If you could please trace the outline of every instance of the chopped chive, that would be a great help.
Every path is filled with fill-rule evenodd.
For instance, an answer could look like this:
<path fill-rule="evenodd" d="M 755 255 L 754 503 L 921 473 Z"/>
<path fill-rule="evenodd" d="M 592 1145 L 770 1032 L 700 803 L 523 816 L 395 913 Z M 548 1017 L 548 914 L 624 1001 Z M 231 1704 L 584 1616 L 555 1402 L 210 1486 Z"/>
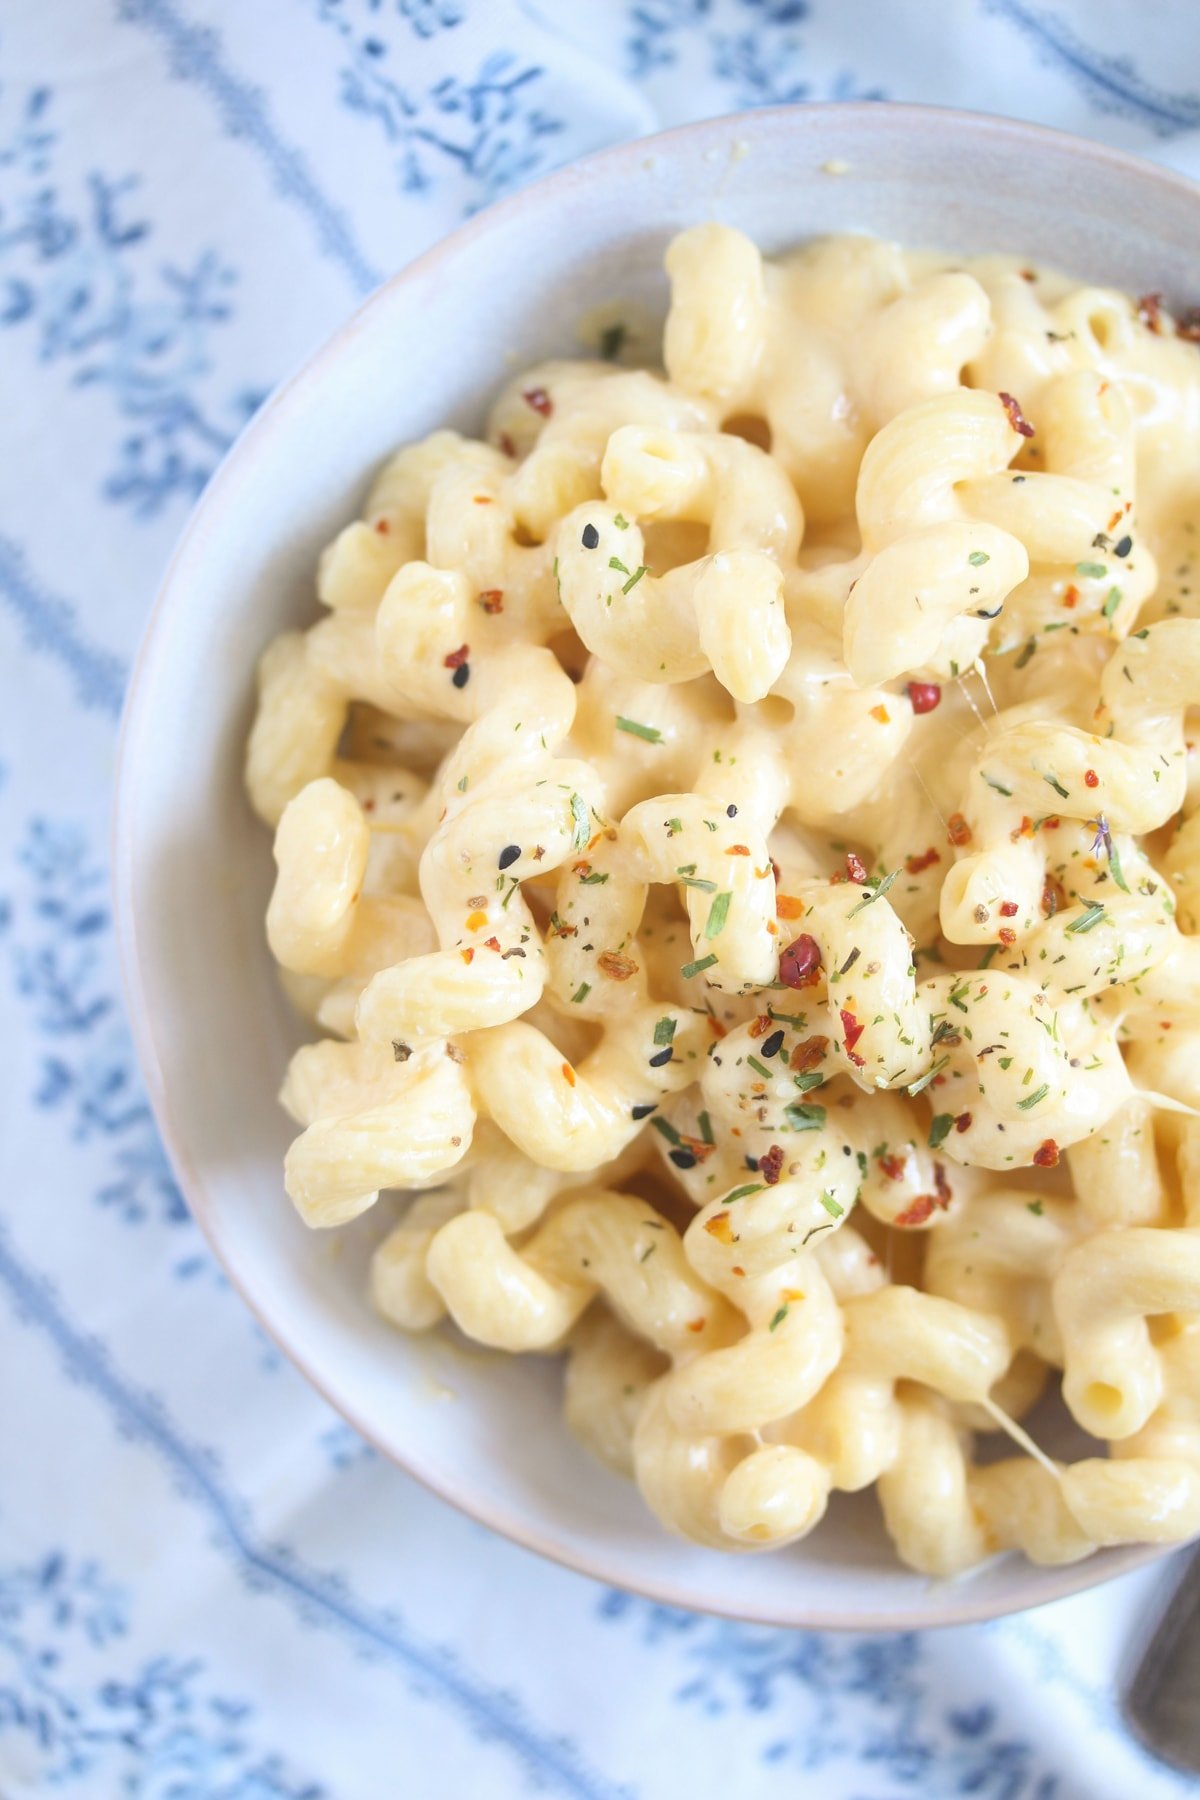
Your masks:
<path fill-rule="evenodd" d="M 627 566 L 618 558 L 615 555 L 610 557 L 609 568 L 628 576 L 630 572 Z"/>
<path fill-rule="evenodd" d="M 632 590 L 649 571 L 648 565 L 642 564 L 632 573 L 627 581 L 623 584 L 622 592 L 625 596 Z"/>
<path fill-rule="evenodd" d="M 622 513 L 617 512 L 613 521 L 614 525 L 619 529 L 623 530 L 628 529 L 629 522 Z"/>
<path fill-rule="evenodd" d="M 591 989 L 591 985 L 584 981 L 570 999 L 572 1004 L 578 1004 L 585 1000 Z"/>
<path fill-rule="evenodd" d="M 708 893 L 715 893 L 717 889 L 717 883 L 706 879 L 689 876 L 680 876 L 681 884 L 689 888 Z"/>
<path fill-rule="evenodd" d="M 764 1079 L 771 1079 L 771 1071 L 758 1059 L 752 1055 L 747 1055 L 746 1060 L 747 1064 Z"/>
<path fill-rule="evenodd" d="M 1080 562 L 1075 565 L 1075 572 L 1081 576 L 1099 580 L 1105 578 L 1108 572 L 1106 565 L 1092 562 Z"/>
<path fill-rule="evenodd" d="M 705 1110 L 698 1113 L 698 1123 L 703 1141 L 707 1144 L 715 1144 L 709 1113 Z"/>
<path fill-rule="evenodd" d="M 928 1071 L 915 1082 L 907 1086 L 907 1092 L 914 1097 L 923 1091 L 931 1083 L 950 1060 L 948 1054 L 936 1060 Z"/>
<path fill-rule="evenodd" d="M 607 872 L 591 872 L 581 876 L 580 879 L 582 885 L 595 885 L 608 883 L 609 875 Z"/>
<path fill-rule="evenodd" d="M 1129 888 L 1123 872 L 1119 854 L 1115 843 L 1110 836 L 1107 846 L 1110 871 L 1115 882 L 1122 891 L 1129 893 Z"/>
<path fill-rule="evenodd" d="M 784 1110 L 784 1116 L 791 1128 L 797 1131 L 806 1131 L 822 1129 L 826 1125 L 827 1111 L 824 1106 L 811 1103 L 790 1103 Z"/>
<path fill-rule="evenodd" d="M 648 742 L 656 744 L 662 742 L 662 732 L 658 729 L 621 716 L 617 716 L 616 721 L 617 729 L 640 738 Z"/>
<path fill-rule="evenodd" d="M 1107 620 L 1112 618 L 1120 603 L 1122 596 L 1121 588 L 1113 587 L 1109 592 L 1102 608 L 1102 616 Z"/>
<path fill-rule="evenodd" d="M 578 851 L 585 848 L 590 836 L 590 826 L 587 806 L 580 795 L 573 793 L 570 799 L 570 808 L 573 824 L 572 849 Z"/>
<path fill-rule="evenodd" d="M 654 1028 L 653 1041 L 656 1046 L 668 1045 L 673 1041 L 676 1029 L 676 1021 L 667 1015 L 657 1021 Z"/>
<path fill-rule="evenodd" d="M 1004 797 L 1012 798 L 1012 790 L 1004 786 L 997 780 L 989 776 L 985 773 L 981 772 L 984 780 L 987 785 Z"/>
<path fill-rule="evenodd" d="M 988 553 L 978 550 L 970 552 L 968 559 L 969 564 L 975 567 L 981 567 L 990 561 L 990 557 Z"/>
<path fill-rule="evenodd" d="M 671 1144 L 677 1146 L 681 1144 L 681 1139 L 679 1134 L 669 1122 L 661 1117 L 653 1117 L 650 1122 L 653 1128 Z"/>
<path fill-rule="evenodd" d="M 864 907 L 884 896 L 896 881 L 900 872 L 898 868 L 866 885 L 871 889 L 850 911 L 847 917 L 852 918 Z"/>
<path fill-rule="evenodd" d="M 1052 774 L 1045 774 L 1043 777 L 1044 781 L 1062 798 L 1069 798 L 1069 789 L 1061 784 Z"/>
<path fill-rule="evenodd" d="M 824 1190 L 820 1197 L 821 1203 L 825 1210 L 835 1219 L 844 1216 L 844 1209 L 829 1190 Z"/>
<path fill-rule="evenodd" d="M 773 1333 L 779 1325 L 788 1317 L 789 1305 L 785 1303 L 778 1308 L 769 1323 L 768 1330 Z"/>
<path fill-rule="evenodd" d="M 712 901 L 705 927 L 704 936 L 710 940 L 716 937 L 723 929 L 726 923 L 732 897 L 731 891 L 718 892 Z"/>
<path fill-rule="evenodd" d="M 724 1206 L 731 1204 L 739 1199 L 763 1190 L 766 1184 L 762 1183 L 747 1183 L 736 1188 L 724 1196 L 720 1204 Z"/>
<path fill-rule="evenodd" d="M 792 1077 L 795 1084 L 803 1093 L 809 1091 L 813 1088 L 824 1084 L 826 1077 L 819 1071 L 813 1071 Z"/>
<path fill-rule="evenodd" d="M 1031 1109 L 1047 1096 L 1050 1090 L 1048 1084 L 1043 1084 L 1030 1095 L 1017 1102 L 1018 1108 L 1026 1111 Z"/>
<path fill-rule="evenodd" d="M 1093 902 L 1089 904 L 1084 913 L 1065 928 L 1068 934 L 1080 934 L 1088 932 L 1104 917 L 1106 908 L 1102 903 Z"/>
<path fill-rule="evenodd" d="M 627 335 L 627 326 L 621 322 L 616 322 L 604 328 L 600 335 L 599 344 L 600 356 L 607 361 L 613 361 L 618 357 L 624 345 Z"/>
<path fill-rule="evenodd" d="M 688 979 L 714 965 L 718 959 L 715 953 L 711 953 L 703 958 L 684 965 L 681 969 L 681 974 L 684 979 Z"/>

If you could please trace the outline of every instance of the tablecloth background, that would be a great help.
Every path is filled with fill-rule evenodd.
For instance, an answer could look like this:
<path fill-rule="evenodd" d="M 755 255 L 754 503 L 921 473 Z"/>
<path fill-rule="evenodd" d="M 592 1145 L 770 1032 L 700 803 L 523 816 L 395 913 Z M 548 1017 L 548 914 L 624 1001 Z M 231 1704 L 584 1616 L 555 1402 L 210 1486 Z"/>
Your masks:
<path fill-rule="evenodd" d="M 1200 8 L 1162 1 L 880 0 L 6 0 L 0 18 L 0 1789 L 5 1799 L 60 1792 L 93 1800 L 413 1800 L 540 1793 L 614 1800 L 810 1795 L 849 1800 L 1165 1797 L 1189 1785 L 1144 1757 L 1119 1725 L 1113 1687 L 1162 1570 L 1009 1622 L 930 1635 L 846 1638 L 739 1627 L 610 1593 L 488 1535 L 377 1459 L 273 1351 L 214 1266 L 164 1161 L 131 1054 L 115 971 L 106 860 L 114 739 L 124 680 L 160 571 L 193 501 L 258 401 L 380 280 L 468 214 L 566 159 L 658 126 L 757 104 L 836 98 L 924 99 L 1031 117 L 1195 167 Z"/>

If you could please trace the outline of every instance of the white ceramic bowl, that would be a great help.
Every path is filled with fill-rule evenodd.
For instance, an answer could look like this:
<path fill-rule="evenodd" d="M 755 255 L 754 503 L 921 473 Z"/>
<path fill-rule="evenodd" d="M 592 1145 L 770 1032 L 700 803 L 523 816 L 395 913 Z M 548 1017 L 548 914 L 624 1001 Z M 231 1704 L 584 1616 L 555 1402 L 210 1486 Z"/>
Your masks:
<path fill-rule="evenodd" d="M 300 1029 L 279 996 L 261 924 L 271 879 L 270 840 L 243 800 L 240 775 L 256 658 L 270 635 L 314 616 L 313 573 L 318 549 L 358 507 L 369 472 L 396 445 L 445 424 L 477 428 L 489 397 L 513 367 L 576 350 L 575 323 L 596 302 L 617 298 L 663 313 L 662 250 L 674 231 L 713 216 L 741 227 L 770 252 L 817 233 L 857 229 L 966 253 L 1007 248 L 1088 278 L 1191 302 L 1200 297 L 1200 188 L 1132 158 L 1022 124 L 925 108 L 859 105 L 784 109 L 716 120 L 625 145 L 567 169 L 475 219 L 386 284 L 257 415 L 208 487 L 168 572 L 135 671 L 122 740 L 115 846 L 116 886 L 128 1001 L 149 1093 L 180 1180 L 218 1258 L 267 1329 L 325 1396 L 376 1446 L 443 1497 L 512 1539 L 601 1579 L 676 1604 L 777 1624 L 869 1628 L 924 1626 L 998 1615 L 1088 1587 L 1154 1553 L 1134 1549 L 1047 1571 L 1008 1558 L 956 1583 L 932 1584 L 896 1564 L 870 1495 L 837 1502 L 813 1540 L 769 1557 L 726 1556 L 674 1542 L 659 1529 L 634 1490 L 592 1463 L 562 1425 L 557 1364 L 469 1352 L 442 1336 L 410 1341 L 372 1317 L 364 1297 L 365 1262 L 378 1228 L 369 1216 L 333 1238 L 306 1231 L 283 1194 L 280 1165 L 290 1132 L 274 1096 Z"/>

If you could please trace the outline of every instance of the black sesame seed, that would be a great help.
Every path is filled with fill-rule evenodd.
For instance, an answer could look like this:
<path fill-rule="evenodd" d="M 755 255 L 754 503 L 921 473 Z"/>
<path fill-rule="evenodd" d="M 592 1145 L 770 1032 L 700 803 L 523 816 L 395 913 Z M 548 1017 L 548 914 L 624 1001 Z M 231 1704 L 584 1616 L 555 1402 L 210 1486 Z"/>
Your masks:
<path fill-rule="evenodd" d="M 654 1067 L 661 1067 L 667 1065 L 672 1060 L 673 1050 L 671 1046 L 667 1047 L 657 1052 L 649 1058 L 649 1066 Z"/>
<path fill-rule="evenodd" d="M 635 1120 L 639 1120 L 648 1116 L 657 1110 L 657 1103 L 646 1103 L 644 1104 L 634 1105 L 631 1110 L 631 1117 Z"/>
<path fill-rule="evenodd" d="M 498 866 L 501 871 L 505 870 L 518 860 L 521 854 L 520 846 L 511 843 L 501 851 L 498 858 Z"/>
<path fill-rule="evenodd" d="M 759 1166 L 758 1159 L 750 1155 L 745 1155 L 745 1162 L 747 1169 L 753 1172 L 757 1172 Z"/>
<path fill-rule="evenodd" d="M 731 803 L 727 806 L 726 811 L 727 817 L 732 818 L 736 816 L 738 809 L 736 805 Z"/>
<path fill-rule="evenodd" d="M 766 1038 L 760 1046 L 763 1057 L 773 1057 L 777 1055 L 783 1046 L 784 1038 L 784 1033 L 781 1028 Z"/>
<path fill-rule="evenodd" d="M 1128 556 L 1132 548 L 1133 541 L 1131 536 L 1126 534 L 1113 547 L 1113 554 L 1121 559 Z"/>
<path fill-rule="evenodd" d="M 998 617 L 1003 609 L 1002 604 L 991 610 L 983 609 L 976 609 L 974 615 L 978 618 L 988 620 Z"/>
<path fill-rule="evenodd" d="M 591 549 L 598 547 L 600 540 L 598 529 L 594 525 L 589 523 L 584 528 L 582 534 L 582 543 L 584 548 Z"/>
<path fill-rule="evenodd" d="M 688 1170 L 695 1167 L 697 1159 L 691 1151 L 684 1148 L 676 1148 L 669 1151 L 669 1160 L 678 1168 L 682 1170 Z"/>
<path fill-rule="evenodd" d="M 470 665 L 464 662 L 453 670 L 452 683 L 456 689 L 461 689 L 466 686 L 470 678 Z"/>

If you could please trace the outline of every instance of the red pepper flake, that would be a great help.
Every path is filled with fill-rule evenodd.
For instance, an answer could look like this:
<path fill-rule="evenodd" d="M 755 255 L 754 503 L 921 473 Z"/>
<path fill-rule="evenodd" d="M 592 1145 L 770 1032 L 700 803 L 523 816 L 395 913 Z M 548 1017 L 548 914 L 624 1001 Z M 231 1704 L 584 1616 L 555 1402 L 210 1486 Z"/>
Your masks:
<path fill-rule="evenodd" d="M 758 1171 L 768 1185 L 776 1185 L 780 1180 L 784 1159 L 783 1149 L 777 1145 L 772 1145 L 758 1160 Z"/>
<path fill-rule="evenodd" d="M 814 1035 L 809 1037 L 793 1049 L 789 1061 L 789 1068 L 800 1073 L 808 1072 L 822 1063 L 828 1051 L 829 1041 L 828 1037 L 823 1035 Z"/>
<path fill-rule="evenodd" d="M 522 399 L 531 409 L 544 418 L 550 417 L 553 412 L 553 401 L 545 388 L 539 386 L 522 392 Z"/>
<path fill-rule="evenodd" d="M 801 917 L 805 910 L 804 904 L 799 898 L 787 895 L 777 894 L 776 907 L 776 914 L 779 919 L 792 920 Z"/>
<path fill-rule="evenodd" d="M 928 682 L 909 682 L 905 689 L 914 713 L 920 715 L 929 713 L 936 709 L 940 703 L 942 692 L 940 685 Z"/>
<path fill-rule="evenodd" d="M 954 1125 L 957 1132 L 961 1134 L 966 1132 L 970 1127 L 973 1121 L 972 1115 L 968 1110 L 955 1117 Z"/>
<path fill-rule="evenodd" d="M 1056 815 L 1048 815 L 1041 822 L 1041 829 L 1048 831 L 1060 829 L 1061 823 L 1061 818 Z"/>
<path fill-rule="evenodd" d="M 1011 929 L 1006 927 L 1000 929 L 998 935 L 1000 943 L 1007 948 L 1016 942 L 1016 933 Z"/>
<path fill-rule="evenodd" d="M 952 1191 L 946 1176 L 944 1165 L 938 1161 L 934 1161 L 934 1172 L 937 1203 L 944 1210 L 949 1204 L 952 1198 Z"/>
<path fill-rule="evenodd" d="M 1069 584 L 1065 590 L 1062 597 L 1064 606 L 1069 609 L 1073 609 L 1077 606 L 1080 596 L 1078 588 L 1073 584 Z"/>
<path fill-rule="evenodd" d="M 886 724 L 890 723 L 890 716 L 885 706 L 881 704 L 875 706 L 870 709 L 870 716 L 882 724 Z"/>
<path fill-rule="evenodd" d="M 920 1226 L 927 1222 L 935 1209 L 935 1201 L 932 1195 L 923 1195 L 916 1198 L 891 1221 L 895 1227 L 907 1228 Z"/>
<path fill-rule="evenodd" d="M 1037 279 L 1036 271 L 1030 268 L 1022 268 L 1019 272 L 1021 278 L 1029 283 L 1034 283 Z"/>
<path fill-rule="evenodd" d="M 1028 838 L 1034 836 L 1035 828 L 1033 821 L 1028 815 L 1024 815 L 1019 826 L 1010 831 L 1010 838 L 1014 843 L 1023 838 Z"/>
<path fill-rule="evenodd" d="M 731 1217 L 728 1211 L 720 1211 L 705 1222 L 704 1229 L 706 1233 L 712 1236 L 723 1245 L 730 1245 L 734 1240 Z"/>
<path fill-rule="evenodd" d="M 1162 297 L 1161 292 L 1151 292 L 1140 297 L 1137 304 L 1137 319 L 1151 332 L 1156 335 L 1162 335 L 1161 301 Z"/>
<path fill-rule="evenodd" d="M 1058 1165 L 1060 1158 L 1059 1148 L 1053 1139 L 1045 1139 L 1034 1153 L 1032 1161 L 1035 1166 L 1046 1168 L 1053 1168 Z"/>
<path fill-rule="evenodd" d="M 1089 788 L 1094 789 L 1098 787 L 1100 783 L 1100 779 L 1096 771 L 1089 768 L 1084 774 L 1085 785 Z"/>
<path fill-rule="evenodd" d="M 962 812 L 953 812 L 947 823 L 948 840 L 954 847 L 962 847 L 971 842 L 972 838 L 972 832 Z"/>
<path fill-rule="evenodd" d="M 778 884 L 781 880 L 781 869 L 775 858 L 770 858 L 770 865 L 774 880 Z"/>
<path fill-rule="evenodd" d="M 749 1030 L 750 1037 L 756 1039 L 764 1036 L 772 1030 L 774 1022 L 769 1014 L 757 1015 L 750 1025 Z"/>
<path fill-rule="evenodd" d="M 469 646 L 465 643 L 457 649 L 446 655 L 443 660 L 443 666 L 449 669 L 458 669 L 466 663 L 469 657 Z"/>
<path fill-rule="evenodd" d="M 1010 394 L 1001 391 L 998 396 L 1003 406 L 1013 431 L 1028 439 L 1034 435 L 1035 428 L 1025 417 L 1017 400 Z"/>
<path fill-rule="evenodd" d="M 1055 877 L 1047 875 L 1044 884 L 1041 899 L 1041 910 L 1045 918 L 1052 917 L 1067 904 L 1065 889 Z"/>
<path fill-rule="evenodd" d="M 381 535 L 388 535 L 390 531 L 390 526 L 389 521 L 385 518 L 381 518 L 375 521 L 374 530 Z"/>
<path fill-rule="evenodd" d="M 567 937 L 578 935 L 578 927 L 563 922 L 556 913 L 551 916 L 549 923 L 547 936 L 552 937 Z"/>
<path fill-rule="evenodd" d="M 922 855 L 910 855 L 906 858 L 905 865 L 906 871 L 911 875 L 916 875 L 941 862 L 940 853 L 936 848 L 931 846 Z"/>
<path fill-rule="evenodd" d="M 1010 900 L 1002 902 L 999 908 L 1000 916 L 1010 918 L 1016 916 L 1019 910 L 1019 903 Z"/>
<path fill-rule="evenodd" d="M 460 953 L 465 964 L 469 964 L 473 961 L 474 951 L 473 947 L 464 948 Z"/>
<path fill-rule="evenodd" d="M 779 973 L 784 986 L 795 989 L 814 985 L 820 977 L 821 957 L 820 947 L 812 936 L 804 934 L 785 947 L 780 956 Z"/>
<path fill-rule="evenodd" d="M 1188 342 L 1200 342 L 1200 307 L 1190 307 L 1185 310 L 1176 321 L 1176 335 Z"/>
<path fill-rule="evenodd" d="M 702 1318 L 688 1322 L 687 1328 L 690 1332 L 697 1333 L 703 1331 L 707 1323 L 706 1318 Z"/>
<path fill-rule="evenodd" d="M 898 1181 L 904 1178 L 907 1170 L 907 1159 L 895 1153 L 886 1153 L 878 1158 L 881 1171 L 889 1180 Z"/>
<path fill-rule="evenodd" d="M 492 497 L 488 495 L 484 495 L 476 494 L 473 498 L 474 503 L 481 505 L 494 503 Z"/>
<path fill-rule="evenodd" d="M 494 935 L 483 941 L 483 946 L 492 950 L 498 953 L 502 949 L 499 941 Z"/>
<path fill-rule="evenodd" d="M 859 1067 L 864 1067 L 864 1059 L 856 1054 L 854 1048 L 862 1034 L 864 1027 L 854 1014 L 845 1009 L 840 1009 L 839 1013 L 844 1033 L 844 1045 L 848 1058 Z"/>
<path fill-rule="evenodd" d="M 561 1064 L 561 1072 L 564 1079 L 570 1087 L 574 1088 L 576 1084 L 576 1076 L 574 1071 L 569 1063 L 565 1062 Z"/>
<path fill-rule="evenodd" d="M 849 881 L 861 885 L 866 883 L 868 871 L 861 860 L 854 852 L 847 852 L 846 857 L 846 876 Z"/>
<path fill-rule="evenodd" d="M 503 453 L 514 460 L 517 454 L 514 441 L 508 432 L 500 432 L 498 439 L 498 444 Z"/>
<path fill-rule="evenodd" d="M 637 972 L 638 965 L 632 958 L 617 952 L 605 951 L 598 956 L 597 963 L 600 969 L 614 980 L 625 981 Z"/>
<path fill-rule="evenodd" d="M 495 589 L 481 591 L 478 596 L 478 601 L 484 612 L 490 615 L 495 615 L 503 612 L 503 590 Z"/>
<path fill-rule="evenodd" d="M 726 850 L 724 854 L 740 856 L 750 856 L 751 852 L 747 846 L 740 844 L 735 844 Z"/>

